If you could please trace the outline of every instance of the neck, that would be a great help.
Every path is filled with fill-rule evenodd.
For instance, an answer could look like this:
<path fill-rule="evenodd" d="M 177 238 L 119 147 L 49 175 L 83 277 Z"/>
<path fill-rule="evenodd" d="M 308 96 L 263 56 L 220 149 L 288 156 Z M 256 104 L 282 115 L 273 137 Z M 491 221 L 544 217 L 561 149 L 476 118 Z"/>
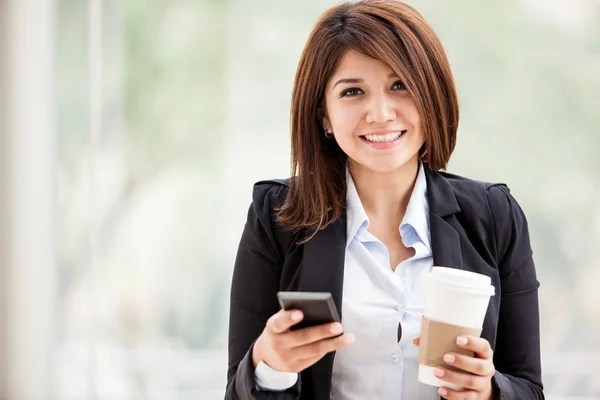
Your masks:
<path fill-rule="evenodd" d="M 412 193 L 418 172 L 419 166 L 419 160 L 416 156 L 396 170 L 384 173 L 378 172 L 368 169 L 349 160 L 349 169 L 363 206 L 368 216 L 375 219 L 383 218 L 396 226 L 400 224 L 405 213 Z"/>

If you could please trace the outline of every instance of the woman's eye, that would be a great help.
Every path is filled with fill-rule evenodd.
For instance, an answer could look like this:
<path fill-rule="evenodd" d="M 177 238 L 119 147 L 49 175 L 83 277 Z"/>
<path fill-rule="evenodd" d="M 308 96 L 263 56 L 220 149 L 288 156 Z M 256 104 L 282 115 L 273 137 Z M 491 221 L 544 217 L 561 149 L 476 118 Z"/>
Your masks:
<path fill-rule="evenodd" d="M 392 89 L 402 90 L 405 90 L 406 88 L 402 82 L 401 81 L 397 81 L 393 84 Z"/>
<path fill-rule="evenodd" d="M 361 90 L 357 88 L 351 88 L 344 90 L 340 95 L 340 97 L 353 96 L 359 95 L 361 92 Z"/>

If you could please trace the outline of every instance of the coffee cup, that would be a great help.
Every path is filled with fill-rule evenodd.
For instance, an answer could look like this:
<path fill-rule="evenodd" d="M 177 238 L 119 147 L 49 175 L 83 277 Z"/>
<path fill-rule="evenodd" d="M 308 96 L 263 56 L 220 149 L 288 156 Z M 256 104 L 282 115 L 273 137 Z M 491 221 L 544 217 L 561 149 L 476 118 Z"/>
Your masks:
<path fill-rule="evenodd" d="M 418 380 L 423 383 L 434 386 L 444 386 L 457 390 L 462 390 L 460 386 L 441 380 L 434 375 L 434 370 L 438 367 L 453 370 L 458 369 L 445 363 L 442 358 L 446 353 L 451 352 L 473 356 L 472 352 L 467 351 L 457 346 L 456 338 L 463 335 L 480 336 L 484 319 L 489 303 L 490 297 L 496 293 L 489 276 L 468 271 L 451 268 L 435 266 L 428 275 L 426 281 L 426 293 L 425 306 L 420 339 Z"/>

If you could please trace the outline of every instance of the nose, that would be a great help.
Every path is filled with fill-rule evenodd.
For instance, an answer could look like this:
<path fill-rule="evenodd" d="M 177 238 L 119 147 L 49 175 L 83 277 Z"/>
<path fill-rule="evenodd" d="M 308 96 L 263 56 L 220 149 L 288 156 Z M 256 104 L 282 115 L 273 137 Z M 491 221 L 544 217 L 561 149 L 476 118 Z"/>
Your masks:
<path fill-rule="evenodd" d="M 374 95 L 368 105 L 368 108 L 366 116 L 366 122 L 370 124 L 371 123 L 375 123 L 382 124 L 389 121 L 396 119 L 396 114 L 393 105 L 393 101 L 387 97 L 384 93 L 380 95 Z"/>

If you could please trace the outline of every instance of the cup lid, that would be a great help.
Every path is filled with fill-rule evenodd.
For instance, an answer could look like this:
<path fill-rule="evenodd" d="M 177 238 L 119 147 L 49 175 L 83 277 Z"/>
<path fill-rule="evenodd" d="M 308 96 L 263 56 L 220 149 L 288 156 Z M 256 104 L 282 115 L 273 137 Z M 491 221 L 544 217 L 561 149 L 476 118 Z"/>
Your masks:
<path fill-rule="evenodd" d="M 492 296 L 495 294 L 495 288 L 491 283 L 491 278 L 485 275 L 469 271 L 461 270 L 453 268 L 434 266 L 428 278 L 444 284 L 456 287 L 457 289 L 473 291 Z"/>

